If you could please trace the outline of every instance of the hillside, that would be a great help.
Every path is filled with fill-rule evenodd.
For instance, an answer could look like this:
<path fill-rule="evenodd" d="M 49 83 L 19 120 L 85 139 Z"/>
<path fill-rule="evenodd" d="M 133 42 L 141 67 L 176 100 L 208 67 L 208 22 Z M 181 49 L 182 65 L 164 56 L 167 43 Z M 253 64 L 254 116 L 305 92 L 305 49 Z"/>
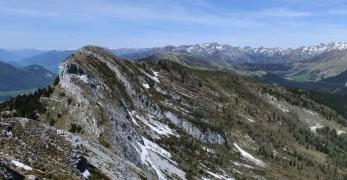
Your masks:
<path fill-rule="evenodd" d="M 137 62 L 133 62 L 119 58 L 99 47 L 86 46 L 64 60 L 60 65 L 59 79 L 46 88 L 33 94 L 18 97 L 0 105 L 3 117 L 0 125 L 5 131 L 1 134 L 0 175 L 35 177 L 78 179 L 83 176 L 98 179 L 267 179 L 346 179 L 347 129 L 347 120 L 328 107 L 317 103 L 301 93 L 258 83 L 246 77 L 240 76 L 232 72 L 188 67 L 184 60 L 171 60 L 172 56 Z"/>
<path fill-rule="evenodd" d="M 336 51 L 332 51 L 326 52 L 318 56 L 314 57 L 311 59 L 293 64 L 293 67 L 291 71 L 288 72 L 286 76 L 296 79 L 306 81 L 318 81 L 327 78 L 336 76 L 343 72 L 347 70 L 347 50 L 339 51 L 341 50 L 334 50 Z"/>
<path fill-rule="evenodd" d="M 223 69 L 234 70 L 233 66 L 225 63 L 220 62 L 216 62 L 211 60 L 199 58 L 193 56 L 180 53 L 172 52 L 160 52 L 141 59 L 136 60 L 139 62 L 148 62 L 171 61 L 187 66 L 191 67 L 209 69 L 213 69 L 217 70 L 219 69 Z"/>
<path fill-rule="evenodd" d="M 0 92 L 11 91 L 25 90 L 30 89 L 42 87 L 44 87 L 54 80 L 55 76 L 55 75 L 40 66 L 33 65 L 22 68 L 17 68 L 11 65 L 1 62 L 0 63 Z"/>

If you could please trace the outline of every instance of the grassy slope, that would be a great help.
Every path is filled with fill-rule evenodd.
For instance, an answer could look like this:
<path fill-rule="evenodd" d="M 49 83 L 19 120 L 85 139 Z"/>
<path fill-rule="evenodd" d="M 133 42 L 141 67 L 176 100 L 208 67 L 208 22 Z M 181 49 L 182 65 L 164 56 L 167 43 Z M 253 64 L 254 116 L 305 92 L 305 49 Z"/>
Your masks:
<path fill-rule="evenodd" d="M 170 84 L 174 87 L 183 87 L 186 89 L 190 89 L 192 93 L 199 96 L 201 100 L 194 100 L 190 99 L 190 103 L 194 108 L 190 115 L 200 118 L 196 119 L 190 119 L 191 122 L 200 123 L 204 126 L 225 132 L 227 138 L 230 144 L 232 142 L 244 143 L 244 147 L 254 154 L 258 154 L 262 159 L 266 159 L 271 165 L 265 172 L 269 173 L 273 177 L 280 174 L 289 177 L 294 178 L 293 174 L 297 173 L 301 175 L 303 179 L 311 179 L 317 176 L 324 176 L 328 177 L 334 175 L 333 168 L 327 170 L 328 174 L 318 169 L 332 163 L 337 156 L 331 155 L 332 152 L 346 152 L 346 143 L 341 150 L 338 144 L 330 143 L 332 148 L 328 150 L 324 150 L 317 143 L 325 141 L 326 137 L 324 134 L 314 136 L 308 127 L 314 123 L 316 117 L 311 117 L 303 110 L 305 109 L 319 112 L 321 120 L 326 126 L 337 127 L 344 126 L 337 120 L 338 116 L 334 111 L 307 98 L 300 97 L 298 94 L 292 93 L 283 88 L 278 88 L 266 85 L 262 85 L 228 72 L 196 69 L 189 69 L 178 64 L 169 62 L 159 63 L 160 67 L 154 67 L 157 69 L 166 69 L 170 75 L 168 77 L 177 77 L 170 80 Z M 186 149 L 185 154 L 179 152 L 176 157 L 178 162 L 184 163 L 187 170 L 191 171 L 190 167 L 200 166 L 197 162 L 213 161 L 207 157 L 203 158 L 195 155 L 191 151 L 195 149 L 199 152 L 199 144 L 193 140 L 188 140 L 180 143 L 173 139 L 170 139 L 164 142 L 169 148 Z M 257 93 L 270 93 L 281 99 L 278 103 L 290 109 L 291 113 L 284 113 L 270 105 Z M 215 149 L 220 152 L 220 156 L 216 158 L 211 158 L 221 167 L 232 166 L 226 157 L 234 156 L 224 147 L 217 146 Z M 253 124 L 248 122 L 241 115 L 251 117 L 258 122 Z M 270 152 L 275 148 L 283 157 L 273 157 L 272 152 Z M 291 149 L 294 153 L 288 153 L 280 148 L 287 147 Z M 343 172 L 346 167 L 340 165 L 338 173 Z M 245 136 L 256 141 L 255 145 L 252 141 L 245 141 Z M 316 160 L 320 162 L 320 167 L 315 164 Z M 290 160 L 283 160 L 284 155 Z M 208 122 L 203 124 L 202 119 Z M 310 118 L 308 122 L 303 120 Z M 198 173 L 193 170 L 192 174 Z M 312 172 L 318 171 L 317 175 Z M 183 77 L 176 74 L 184 75 L 184 79 Z M 202 87 L 199 86 L 201 81 Z"/>

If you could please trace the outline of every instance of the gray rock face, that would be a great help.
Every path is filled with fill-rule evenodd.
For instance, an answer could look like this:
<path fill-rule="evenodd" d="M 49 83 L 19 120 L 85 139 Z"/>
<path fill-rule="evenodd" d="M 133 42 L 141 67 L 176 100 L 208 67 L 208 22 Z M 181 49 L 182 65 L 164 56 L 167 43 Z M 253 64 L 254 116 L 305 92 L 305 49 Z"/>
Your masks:
<path fill-rule="evenodd" d="M 143 138 L 147 132 L 143 130 L 143 125 L 134 124 L 135 120 L 131 122 L 130 111 L 140 111 L 156 117 L 155 119 L 162 117 L 160 107 L 149 98 L 139 83 L 141 81 L 133 81 L 133 79 L 137 79 L 139 70 L 124 64 L 121 60 L 117 60 L 110 54 L 103 52 L 103 50 L 92 47 L 84 47 L 72 57 L 65 60 L 60 66 L 60 79 L 59 86 L 78 106 L 69 109 L 70 117 L 72 121 L 82 125 L 84 130 L 84 134 L 94 141 L 100 141 L 100 137 L 104 143 L 113 152 L 132 165 L 122 165 L 118 163 L 116 172 L 122 172 L 125 178 L 133 173 L 139 173 L 150 179 L 155 175 L 160 176 L 162 170 L 154 164 L 153 160 L 148 160 L 151 156 L 155 157 L 153 153 L 145 154 L 148 149 L 141 148 L 144 143 Z M 89 64 L 82 61 L 87 59 L 93 59 Z M 99 72 L 101 66 L 104 72 Z M 95 163 L 89 156 L 89 161 Z M 164 162 L 171 164 L 172 160 Z M 162 165 L 161 168 L 173 166 L 166 166 Z M 175 171 L 182 174 L 180 170 Z M 170 168 L 166 171 L 170 172 Z"/>
<path fill-rule="evenodd" d="M 221 144 L 221 145 L 226 143 L 224 136 L 216 132 L 209 129 L 205 130 L 203 130 L 191 123 L 183 119 L 178 118 L 177 116 L 170 112 L 166 112 L 165 115 L 172 123 L 181 128 L 187 133 L 191 135 L 196 139 L 202 142 L 212 144 Z"/>

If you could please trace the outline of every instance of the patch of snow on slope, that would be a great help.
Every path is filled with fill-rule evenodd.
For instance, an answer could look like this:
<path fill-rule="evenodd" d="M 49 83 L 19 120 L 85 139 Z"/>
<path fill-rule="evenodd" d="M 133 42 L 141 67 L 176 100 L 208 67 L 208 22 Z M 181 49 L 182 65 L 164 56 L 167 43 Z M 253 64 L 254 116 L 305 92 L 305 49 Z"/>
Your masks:
<path fill-rule="evenodd" d="M 155 81 L 155 82 L 160 83 L 160 82 L 158 78 L 159 77 L 155 77 L 151 76 L 150 78 Z"/>
<path fill-rule="evenodd" d="M 250 118 L 245 118 L 250 122 L 252 123 L 256 122 L 256 121 Z"/>
<path fill-rule="evenodd" d="M 158 76 L 155 75 L 158 75 L 157 71 L 155 74 L 153 70 L 153 72 L 155 76 L 149 75 L 151 74 L 149 74 L 144 71 L 142 71 L 147 77 L 158 83 L 160 83 L 159 78 L 158 80 Z"/>
<path fill-rule="evenodd" d="M 237 162 L 233 162 L 234 165 L 241 167 L 250 168 L 248 169 L 253 169 L 255 168 L 249 165 Z"/>
<path fill-rule="evenodd" d="M 318 123 L 316 123 L 316 125 L 310 127 L 311 131 L 315 133 L 316 133 L 316 130 L 324 127 L 322 126 Z"/>
<path fill-rule="evenodd" d="M 152 71 L 155 77 L 158 77 L 159 76 L 159 72 L 153 71 Z"/>
<path fill-rule="evenodd" d="M 169 93 L 165 90 L 164 90 L 160 87 L 155 84 L 154 89 L 159 93 L 164 94 L 162 95 L 166 95 Z"/>
<path fill-rule="evenodd" d="M 147 89 L 151 88 L 150 87 L 148 83 L 143 83 L 142 86 Z"/>
<path fill-rule="evenodd" d="M 242 156 L 247 159 L 256 164 L 263 167 L 264 165 L 265 167 L 265 163 L 261 160 L 254 157 L 252 155 L 245 151 L 241 148 L 235 143 L 233 143 L 233 144 L 241 154 L 241 156 Z"/>
<path fill-rule="evenodd" d="M 172 129 L 167 125 L 158 121 L 159 120 L 154 120 L 157 118 L 152 115 L 148 114 L 144 116 L 142 116 L 138 115 L 134 110 L 131 114 L 132 115 L 141 122 L 148 127 L 154 132 L 159 135 L 166 136 L 171 136 L 169 135 L 178 136 L 175 131 L 175 130 Z"/>
<path fill-rule="evenodd" d="M 182 179 L 185 179 L 185 172 L 184 172 L 176 167 L 176 163 L 174 161 L 170 160 L 171 154 L 164 149 L 162 148 L 158 145 L 150 141 L 143 137 L 142 139 L 143 139 L 144 144 L 138 143 L 140 147 L 140 149 L 141 161 L 147 165 L 153 168 L 156 173 L 158 177 L 158 179 L 162 180 L 167 179 L 165 174 L 163 173 L 166 172 L 169 176 L 176 175 Z"/>
<path fill-rule="evenodd" d="M 337 130 L 337 135 L 340 135 L 346 133 L 346 132 L 341 130 Z"/>
<path fill-rule="evenodd" d="M 226 180 L 232 180 L 235 178 L 230 177 L 227 175 L 218 174 L 218 173 L 211 172 L 204 164 L 200 163 L 200 165 L 205 169 L 203 170 L 214 178 L 211 179 Z M 202 179 L 205 179 L 206 180 L 210 178 L 202 177 Z M 223 171 L 224 174 L 226 173 L 222 170 L 221 169 L 219 170 Z"/>
<path fill-rule="evenodd" d="M 139 126 L 139 125 L 134 117 L 135 113 L 135 111 L 131 112 L 128 110 L 127 109 L 128 114 L 129 114 L 132 121 L 135 125 Z"/>
<path fill-rule="evenodd" d="M 27 170 L 29 171 L 33 170 L 32 167 L 31 167 L 20 162 L 15 160 L 10 161 L 16 166 L 20 168 L 24 168 L 22 169 Z"/>
<path fill-rule="evenodd" d="M 257 122 L 251 118 L 241 114 L 241 116 L 245 118 L 247 120 L 252 123 Z"/>
<path fill-rule="evenodd" d="M 284 105 L 278 104 L 277 103 L 278 108 L 284 112 L 287 112 L 288 114 L 289 111 Z"/>
<path fill-rule="evenodd" d="M 89 79 L 87 75 L 80 75 L 82 76 L 78 76 L 81 81 L 85 83 L 88 83 L 89 81 Z"/>
<path fill-rule="evenodd" d="M 82 174 L 85 179 L 86 177 L 86 179 L 91 175 L 89 171 L 86 169 Z"/>
<path fill-rule="evenodd" d="M 203 146 L 202 149 L 207 152 L 210 153 L 215 154 L 215 151 L 213 149 Z"/>
<path fill-rule="evenodd" d="M 214 173 L 210 171 L 206 170 L 205 169 L 206 172 L 214 177 L 214 179 L 217 178 L 215 179 L 226 180 L 231 180 L 234 178 L 227 177 L 223 175 Z"/>
<path fill-rule="evenodd" d="M 306 110 L 307 113 L 313 116 L 318 115 L 318 113 L 308 110 Z"/>
<path fill-rule="evenodd" d="M 275 105 L 282 111 L 288 113 L 289 111 L 290 110 L 283 105 L 278 103 L 277 100 L 278 102 L 277 98 L 274 97 L 268 94 L 264 95 L 267 97 L 270 103 Z"/>

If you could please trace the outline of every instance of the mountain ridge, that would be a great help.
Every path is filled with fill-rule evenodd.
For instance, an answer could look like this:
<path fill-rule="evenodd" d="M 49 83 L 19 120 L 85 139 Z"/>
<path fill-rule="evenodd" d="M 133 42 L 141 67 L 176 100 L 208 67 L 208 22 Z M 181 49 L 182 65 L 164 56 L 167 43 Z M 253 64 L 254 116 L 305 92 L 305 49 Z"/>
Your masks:
<path fill-rule="evenodd" d="M 1 110 L 9 111 L 8 116 L 16 109 L 15 117 L 3 118 L 2 122 L 10 123 L 12 136 L 4 138 L 5 144 L 5 152 L 11 155 L 0 159 L 8 163 L 0 163 L 0 167 L 8 168 L 25 176 L 30 173 L 38 177 L 56 177 L 65 172 L 65 177 L 74 179 L 87 174 L 112 179 L 168 179 L 217 178 L 221 179 L 244 178 L 258 179 L 263 178 L 292 178 L 309 179 L 319 176 L 324 178 L 335 177 L 342 179 L 346 175 L 343 156 L 346 149 L 343 139 L 346 128 L 346 120 L 330 108 L 282 88 L 261 84 L 232 72 L 188 67 L 170 59 L 134 62 L 122 59 L 101 48 L 87 45 L 64 60 L 60 65 L 59 81 L 51 85 L 48 89 L 34 95 L 21 97 L 25 99 L 34 99 L 40 109 L 30 110 L 34 114 L 33 119 L 21 120 L 21 116 L 27 113 L 26 101 L 22 102 L 20 97 L 0 105 Z M 16 148 L 7 148 L 14 138 L 19 138 L 29 147 L 34 147 L 42 142 L 50 143 L 37 147 L 41 157 L 34 153 L 29 157 L 33 160 L 28 162 L 28 154 L 17 152 Z M 60 146 L 64 147 L 64 158 L 59 166 L 46 157 L 57 158 L 43 153 L 46 147 L 58 152 Z M 40 136 L 39 141 L 27 139 L 19 134 L 29 131 L 36 126 L 36 134 L 50 134 L 45 141 L 40 141 L 46 136 Z M 14 160 L 28 164 L 33 170 L 18 170 L 10 163 Z M 47 163 L 48 167 L 56 166 L 53 172 L 38 165 Z M 338 130 L 341 134 L 340 139 L 329 134 Z M 81 161 L 87 166 L 81 170 L 75 169 Z M 24 130 L 23 120 L 28 123 Z M 337 153 L 337 156 L 329 156 L 330 153 Z"/>

